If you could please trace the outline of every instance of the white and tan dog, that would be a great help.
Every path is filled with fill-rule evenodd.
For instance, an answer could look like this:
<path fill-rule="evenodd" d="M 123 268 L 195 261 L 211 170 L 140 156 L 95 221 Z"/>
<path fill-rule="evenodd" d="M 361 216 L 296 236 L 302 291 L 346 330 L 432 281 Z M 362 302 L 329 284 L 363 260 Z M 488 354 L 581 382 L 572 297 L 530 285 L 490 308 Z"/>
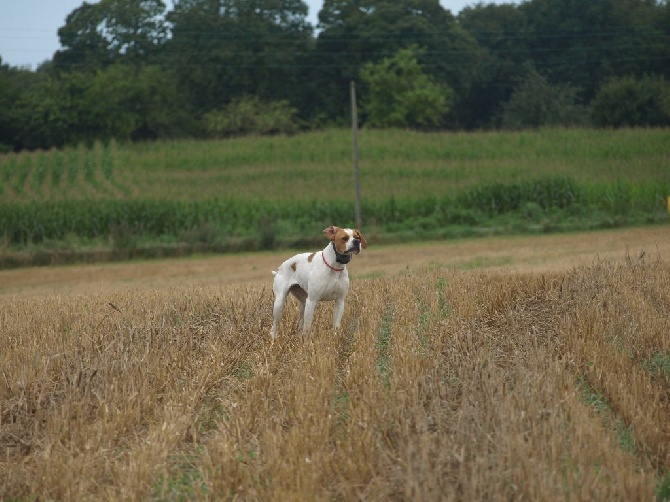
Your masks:
<path fill-rule="evenodd" d="M 271 333 L 272 338 L 275 338 L 287 295 L 291 293 L 298 299 L 300 314 L 297 329 L 302 329 L 305 334 L 309 333 L 316 305 L 320 301 L 335 301 L 333 316 L 333 323 L 335 330 L 339 327 L 344 309 L 344 301 L 349 289 L 349 280 L 346 266 L 354 254 L 360 253 L 361 249 L 367 248 L 367 241 L 357 229 L 345 229 L 331 226 L 323 230 L 330 242 L 323 251 L 297 254 L 283 263 L 274 274 L 273 292 L 275 297 L 273 313 L 274 317 Z"/>

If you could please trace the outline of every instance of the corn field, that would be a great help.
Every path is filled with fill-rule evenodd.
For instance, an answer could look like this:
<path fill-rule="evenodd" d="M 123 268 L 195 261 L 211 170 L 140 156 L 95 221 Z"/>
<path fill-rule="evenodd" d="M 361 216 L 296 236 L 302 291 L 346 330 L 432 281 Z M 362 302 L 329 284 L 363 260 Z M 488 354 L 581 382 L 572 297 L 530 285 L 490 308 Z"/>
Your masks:
<path fill-rule="evenodd" d="M 92 259 L 104 255 L 109 259 L 159 256 L 201 251 L 220 252 L 304 246 L 303 236 L 332 223 L 351 226 L 354 220 L 350 136 L 345 130 L 329 130 L 290 137 L 248 138 L 220 141 L 191 141 L 101 145 L 39 152 L 0 155 L 0 268 Z M 667 221 L 665 201 L 670 193 L 668 131 L 662 129 L 605 131 L 552 129 L 532 132 L 433 134 L 399 131 L 363 131 L 360 137 L 362 212 L 366 227 L 406 240 L 455 238 L 469 235 L 564 231 L 655 224 Z"/>

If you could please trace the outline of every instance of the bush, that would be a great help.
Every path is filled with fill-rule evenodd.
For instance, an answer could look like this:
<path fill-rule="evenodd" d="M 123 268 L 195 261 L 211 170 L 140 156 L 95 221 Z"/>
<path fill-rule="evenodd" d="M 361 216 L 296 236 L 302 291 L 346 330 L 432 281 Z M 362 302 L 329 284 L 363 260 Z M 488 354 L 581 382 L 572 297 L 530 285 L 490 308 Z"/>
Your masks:
<path fill-rule="evenodd" d="M 427 128 L 439 126 L 448 111 L 452 93 L 451 89 L 441 84 L 429 74 L 425 73 L 417 58 L 423 53 L 415 46 L 398 51 L 392 58 L 384 58 L 379 64 L 367 63 L 360 72 L 361 81 L 368 87 L 367 99 L 363 101 L 362 111 L 368 115 L 369 126 L 377 127 L 400 127 Z"/>
<path fill-rule="evenodd" d="M 231 103 L 222 109 L 210 112 L 204 116 L 206 132 L 213 137 L 231 137 L 252 134 L 262 135 L 275 134 L 294 134 L 300 129 L 297 117 L 297 109 L 291 107 L 287 101 L 280 101 L 265 103 L 254 97 L 247 97 Z"/>
<path fill-rule="evenodd" d="M 507 129 L 516 129 L 535 128 L 545 126 L 569 126 L 584 125 L 587 121 L 587 112 L 585 108 L 577 103 L 577 89 L 569 85 L 550 85 L 546 79 L 535 71 L 531 71 L 524 82 L 515 89 L 509 101 L 504 105 L 502 125 Z"/>
<path fill-rule="evenodd" d="M 592 119 L 595 124 L 604 127 L 648 126 L 670 126 L 670 84 L 662 77 L 644 77 L 638 80 L 633 77 L 625 77 L 612 80 L 602 86 L 592 103 L 591 109 Z"/>

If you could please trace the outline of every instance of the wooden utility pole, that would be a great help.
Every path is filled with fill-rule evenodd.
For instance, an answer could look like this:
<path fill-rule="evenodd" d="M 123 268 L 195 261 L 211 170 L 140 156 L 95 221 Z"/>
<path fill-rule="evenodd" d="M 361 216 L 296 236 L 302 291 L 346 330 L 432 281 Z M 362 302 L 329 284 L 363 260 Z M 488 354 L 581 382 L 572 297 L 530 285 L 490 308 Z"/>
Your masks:
<path fill-rule="evenodd" d="M 352 117 L 352 148 L 354 177 L 355 199 L 355 212 L 356 228 L 361 228 L 361 215 L 360 192 L 359 170 L 358 157 L 358 130 L 357 115 L 356 94 L 355 83 L 352 79 L 350 83 L 351 115 Z"/>

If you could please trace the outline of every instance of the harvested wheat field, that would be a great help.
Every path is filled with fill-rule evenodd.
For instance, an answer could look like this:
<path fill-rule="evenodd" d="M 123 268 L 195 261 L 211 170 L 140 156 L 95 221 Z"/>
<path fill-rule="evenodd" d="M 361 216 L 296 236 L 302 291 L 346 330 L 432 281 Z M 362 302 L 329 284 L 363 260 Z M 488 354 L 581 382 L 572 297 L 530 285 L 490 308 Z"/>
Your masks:
<path fill-rule="evenodd" d="M 652 229 L 657 245 L 627 248 L 613 234 L 595 233 L 589 243 L 607 234 L 617 249 L 600 249 L 576 264 L 546 258 L 558 249 L 536 239 L 529 272 L 517 261 L 485 259 L 473 270 L 476 244 L 465 243 L 464 267 L 455 255 L 427 260 L 419 266 L 377 269 L 372 248 L 351 263 L 352 285 L 340 331 L 332 333 L 329 304 L 317 308 L 314 332 L 306 341 L 293 330 L 298 308 L 289 302 L 276 342 L 269 341 L 272 302 L 269 272 L 262 254 L 258 268 L 268 279 L 199 284 L 182 276 L 150 285 L 78 290 L 72 283 L 58 293 L 57 281 L 0 297 L 0 498 L 18 500 L 558 500 L 666 500 L 670 495 L 670 271 L 666 227 Z M 523 246 L 501 241 L 494 248 L 517 258 Z M 14 275 L 2 271 L 0 281 Z"/>

